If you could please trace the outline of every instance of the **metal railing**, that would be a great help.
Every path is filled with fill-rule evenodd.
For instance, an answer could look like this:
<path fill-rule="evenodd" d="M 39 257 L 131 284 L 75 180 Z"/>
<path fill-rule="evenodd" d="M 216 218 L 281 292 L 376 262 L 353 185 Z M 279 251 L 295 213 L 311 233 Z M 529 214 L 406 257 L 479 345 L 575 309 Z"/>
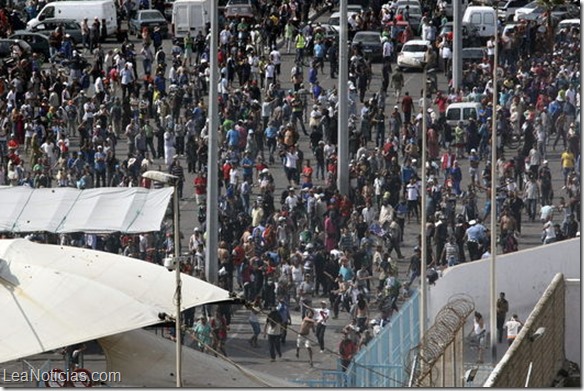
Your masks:
<path fill-rule="evenodd" d="M 420 342 L 420 306 L 419 291 L 415 291 L 412 295 L 392 317 L 390 323 L 382 329 L 378 335 L 356 354 L 346 372 L 342 371 L 339 360 L 337 364 L 337 370 L 321 371 L 321 379 L 313 380 L 301 380 L 295 381 L 307 387 L 407 387 L 409 374 L 405 370 L 405 361 L 410 350 Z"/>

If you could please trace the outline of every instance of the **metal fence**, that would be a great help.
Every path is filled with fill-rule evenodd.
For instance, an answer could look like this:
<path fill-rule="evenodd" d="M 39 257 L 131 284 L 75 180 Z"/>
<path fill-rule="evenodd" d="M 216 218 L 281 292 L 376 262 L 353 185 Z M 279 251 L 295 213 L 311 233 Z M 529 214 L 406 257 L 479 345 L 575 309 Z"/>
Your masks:
<path fill-rule="evenodd" d="M 407 302 L 403 304 L 397 313 L 392 316 L 390 324 L 384 327 L 377 336 L 358 352 L 345 373 L 341 369 L 339 361 L 336 370 L 321 371 L 321 379 L 298 381 L 307 387 L 403 387 L 408 385 L 408 375 L 404 369 L 409 351 L 420 343 L 420 304 L 419 291 L 416 290 Z"/>

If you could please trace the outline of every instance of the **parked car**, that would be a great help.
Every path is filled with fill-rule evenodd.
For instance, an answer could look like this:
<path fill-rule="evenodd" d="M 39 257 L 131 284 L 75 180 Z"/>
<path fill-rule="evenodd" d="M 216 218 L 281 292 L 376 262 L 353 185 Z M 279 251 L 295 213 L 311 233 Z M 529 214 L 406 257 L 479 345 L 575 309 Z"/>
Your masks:
<path fill-rule="evenodd" d="M 419 35 L 422 16 L 422 11 L 421 7 L 413 4 L 405 4 L 397 7 L 397 13 L 402 12 L 408 7 L 409 16 L 408 21 L 415 36 Z"/>
<path fill-rule="evenodd" d="M 130 20 L 129 25 L 129 33 L 138 36 L 140 35 L 143 28 L 147 27 L 150 32 L 153 32 L 156 27 L 160 28 L 160 31 L 162 35 L 162 38 L 168 38 L 168 23 L 164 15 L 160 11 L 151 9 L 149 10 L 141 10 L 137 11 L 134 17 Z"/>
<path fill-rule="evenodd" d="M 498 2 L 497 15 L 499 19 L 505 22 L 512 21 L 516 10 L 525 6 L 529 3 L 529 0 L 502 0 Z"/>
<path fill-rule="evenodd" d="M 226 18 L 231 19 L 247 18 L 250 19 L 255 20 L 256 13 L 252 4 L 250 0 L 229 0 L 225 8 L 224 14 Z"/>
<path fill-rule="evenodd" d="M 40 33 L 44 35 L 49 36 L 57 27 L 61 25 L 63 29 L 64 34 L 70 34 L 73 45 L 81 44 L 83 40 L 82 41 L 81 26 L 77 21 L 73 19 L 68 19 L 48 18 L 34 23 L 29 23 L 27 26 L 27 30 L 33 32 Z"/>
<path fill-rule="evenodd" d="M 382 61 L 382 49 L 381 34 L 376 31 L 359 31 L 355 33 L 352 42 L 352 47 L 361 46 L 363 54 L 363 56 L 371 59 L 371 61 Z"/>
<path fill-rule="evenodd" d="M 535 0 L 522 7 L 515 10 L 515 14 L 513 20 L 517 22 L 523 19 L 528 20 L 537 20 L 546 10 L 541 6 L 537 0 Z"/>
<path fill-rule="evenodd" d="M 567 19 L 560 21 L 556 27 L 556 32 L 558 32 L 562 29 L 570 29 L 575 27 L 579 29 L 580 29 L 581 20 L 576 18 L 572 19 Z"/>
<path fill-rule="evenodd" d="M 462 49 L 462 56 L 463 66 L 473 63 L 480 63 L 487 55 L 487 51 L 486 47 L 468 47 Z"/>
<path fill-rule="evenodd" d="M 41 62 L 45 62 L 46 60 L 50 58 L 49 40 L 47 35 L 39 33 L 32 32 L 24 30 L 19 30 L 9 37 L 9 39 L 16 39 L 25 41 L 29 44 L 33 52 L 37 54 Z"/>
<path fill-rule="evenodd" d="M 13 52 L 13 46 L 18 45 L 24 57 L 32 55 L 32 49 L 30 45 L 26 42 L 22 40 L 16 39 L 0 39 L 0 58 L 4 59 L 10 57 Z"/>
<path fill-rule="evenodd" d="M 430 41 L 417 39 L 415 40 L 411 40 L 407 42 L 403 45 L 401 50 L 398 54 L 397 59 L 397 67 L 401 69 L 406 68 L 422 69 L 422 62 L 424 58 L 424 54 L 431 45 Z"/>
<path fill-rule="evenodd" d="M 554 7 L 553 6 L 551 13 L 551 17 L 552 25 L 555 26 L 561 21 L 566 19 L 575 18 L 579 18 L 580 14 L 580 7 L 572 4 L 560 4 Z"/>
<path fill-rule="evenodd" d="M 339 31 L 340 21 L 340 12 L 336 12 L 332 13 L 328 20 L 327 24 L 328 24 L 334 28 L 335 30 Z M 348 10 L 347 14 L 347 18 L 350 19 L 355 12 L 349 12 Z M 348 24 L 348 19 L 347 22 Z"/>

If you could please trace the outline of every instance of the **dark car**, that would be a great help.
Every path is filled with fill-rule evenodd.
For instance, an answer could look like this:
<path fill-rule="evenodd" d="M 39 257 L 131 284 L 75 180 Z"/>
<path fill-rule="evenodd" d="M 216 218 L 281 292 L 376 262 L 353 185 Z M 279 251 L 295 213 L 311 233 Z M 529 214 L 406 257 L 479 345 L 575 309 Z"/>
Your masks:
<path fill-rule="evenodd" d="M 224 14 L 226 18 L 231 19 L 237 19 L 242 18 L 255 19 L 256 14 L 253 6 L 250 0 L 229 0 L 225 8 Z"/>
<path fill-rule="evenodd" d="M 463 65 L 467 65 L 471 63 L 479 63 L 483 61 L 483 59 L 487 57 L 487 51 L 486 47 L 471 47 L 467 48 L 462 48 L 462 57 Z"/>
<path fill-rule="evenodd" d="M 76 20 L 72 19 L 47 18 L 33 25 L 29 25 L 27 28 L 28 31 L 39 33 L 48 36 L 54 31 L 55 31 L 58 26 L 62 26 L 64 34 L 70 34 L 73 45 L 81 44 L 82 42 L 81 26 Z"/>
<path fill-rule="evenodd" d="M 352 42 L 352 46 L 355 47 L 359 45 L 361 46 L 364 58 L 365 57 L 371 58 L 371 61 L 382 61 L 382 45 L 381 36 L 379 32 L 373 31 L 359 31 L 355 33 Z"/>
<path fill-rule="evenodd" d="M 145 26 L 152 33 L 157 26 L 159 28 L 163 38 L 167 38 L 169 29 L 168 28 L 168 23 L 164 15 L 160 11 L 150 9 L 152 10 L 141 10 L 137 11 L 135 16 L 130 20 L 129 25 L 129 33 L 138 36 L 140 36 L 142 30 Z"/>
<path fill-rule="evenodd" d="M 18 45 L 23 56 L 24 57 L 29 57 L 32 53 L 32 49 L 30 45 L 26 42 L 22 40 L 16 39 L 0 39 L 0 58 L 4 59 L 12 56 L 13 50 L 13 45 Z"/>
<path fill-rule="evenodd" d="M 19 30 L 9 37 L 11 39 L 17 39 L 22 40 L 28 43 L 32 49 L 33 52 L 37 54 L 40 58 L 41 62 L 43 62 L 50 58 L 49 40 L 47 35 L 39 33 L 32 32 L 24 30 Z"/>

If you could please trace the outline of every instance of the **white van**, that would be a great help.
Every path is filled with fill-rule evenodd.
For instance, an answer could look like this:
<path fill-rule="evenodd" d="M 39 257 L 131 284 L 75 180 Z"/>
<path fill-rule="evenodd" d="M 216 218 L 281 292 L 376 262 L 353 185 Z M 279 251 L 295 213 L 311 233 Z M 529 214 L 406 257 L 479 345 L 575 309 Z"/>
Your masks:
<path fill-rule="evenodd" d="M 562 29 L 567 28 L 565 29 L 570 29 L 575 27 L 579 29 L 580 29 L 580 25 L 581 23 L 580 19 L 565 19 L 561 21 L 560 21 L 556 27 L 556 32 L 558 32 Z"/>
<path fill-rule="evenodd" d="M 81 24 L 85 18 L 91 23 L 96 16 L 100 22 L 105 18 L 108 37 L 115 34 L 117 30 L 117 11 L 113 0 L 91 0 L 89 1 L 57 1 L 46 4 L 39 13 L 36 18 L 31 19 L 27 24 L 27 29 L 31 29 L 33 26 L 37 25 L 45 19 L 53 18 L 64 19 L 73 19 Z"/>
<path fill-rule="evenodd" d="M 173 4 L 171 20 L 171 30 L 173 37 L 173 43 L 182 46 L 184 38 L 190 30 L 193 39 L 201 30 L 205 36 L 206 34 L 206 27 L 210 22 L 210 0 L 176 0 Z"/>
<path fill-rule="evenodd" d="M 478 102 L 458 102 L 452 103 L 447 107 L 446 113 L 446 117 L 447 123 L 451 126 L 457 126 L 461 120 L 466 125 L 471 117 L 478 120 L 479 116 L 479 113 L 482 108 L 482 104 Z"/>
<path fill-rule="evenodd" d="M 495 35 L 497 27 L 497 14 L 494 8 L 489 6 L 468 6 L 464 13 L 462 21 L 463 26 L 467 26 L 467 31 L 476 31 L 476 32 L 480 38 L 487 39 Z"/>

